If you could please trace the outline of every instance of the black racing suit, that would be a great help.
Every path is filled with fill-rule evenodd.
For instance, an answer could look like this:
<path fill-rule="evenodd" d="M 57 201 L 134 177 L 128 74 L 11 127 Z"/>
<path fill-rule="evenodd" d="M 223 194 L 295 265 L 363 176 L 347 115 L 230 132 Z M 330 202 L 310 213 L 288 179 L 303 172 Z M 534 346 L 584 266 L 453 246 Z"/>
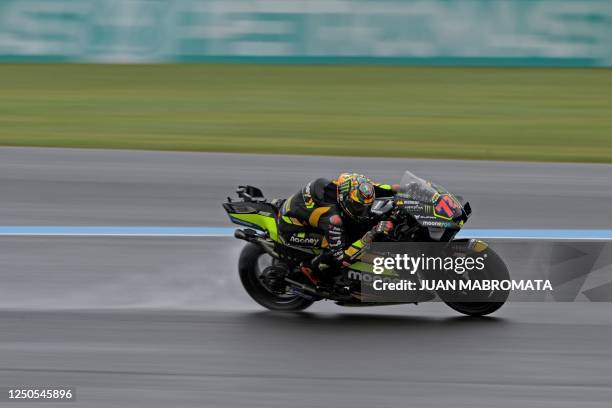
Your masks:
<path fill-rule="evenodd" d="M 351 263 L 364 246 L 365 236 L 353 243 L 347 248 L 346 241 L 347 237 L 346 230 L 348 220 L 343 219 L 344 214 L 338 202 L 337 195 L 337 185 L 335 181 L 319 178 L 306 184 L 299 192 L 288 198 L 282 207 L 279 215 L 278 224 L 281 240 L 290 245 L 310 248 L 319 247 L 324 249 L 323 255 L 331 256 L 332 262 L 339 266 L 345 263 Z M 376 198 L 394 196 L 395 192 L 391 185 L 373 183 Z"/>

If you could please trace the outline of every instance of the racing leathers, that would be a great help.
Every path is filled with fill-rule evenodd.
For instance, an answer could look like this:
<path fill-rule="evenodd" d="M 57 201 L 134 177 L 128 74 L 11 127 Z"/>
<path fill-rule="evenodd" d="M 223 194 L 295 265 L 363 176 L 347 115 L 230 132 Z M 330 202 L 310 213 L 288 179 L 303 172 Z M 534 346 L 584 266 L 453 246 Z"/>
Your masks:
<path fill-rule="evenodd" d="M 347 247 L 347 228 L 356 222 L 347 216 L 338 202 L 338 187 L 337 180 L 330 180 L 323 178 L 319 178 L 308 183 L 298 192 L 287 199 L 281 209 L 278 220 L 279 233 L 282 240 L 289 245 L 305 247 L 319 247 L 323 249 L 322 254 L 317 258 L 330 266 L 346 266 L 353 262 L 371 235 L 367 233 Z M 376 198 L 393 196 L 397 192 L 398 186 L 374 183 L 368 180 L 374 187 Z"/>

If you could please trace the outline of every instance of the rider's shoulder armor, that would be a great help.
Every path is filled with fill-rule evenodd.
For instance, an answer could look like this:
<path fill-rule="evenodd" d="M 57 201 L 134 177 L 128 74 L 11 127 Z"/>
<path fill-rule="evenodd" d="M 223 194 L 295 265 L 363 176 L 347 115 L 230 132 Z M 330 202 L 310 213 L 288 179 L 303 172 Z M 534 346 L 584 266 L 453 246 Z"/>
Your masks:
<path fill-rule="evenodd" d="M 333 204 L 336 200 L 330 201 L 327 192 L 328 188 L 329 189 L 328 185 L 333 184 L 330 180 L 323 178 L 319 178 L 310 182 L 304 186 L 301 192 L 304 203 L 308 209 L 313 207 L 327 204 Z"/>

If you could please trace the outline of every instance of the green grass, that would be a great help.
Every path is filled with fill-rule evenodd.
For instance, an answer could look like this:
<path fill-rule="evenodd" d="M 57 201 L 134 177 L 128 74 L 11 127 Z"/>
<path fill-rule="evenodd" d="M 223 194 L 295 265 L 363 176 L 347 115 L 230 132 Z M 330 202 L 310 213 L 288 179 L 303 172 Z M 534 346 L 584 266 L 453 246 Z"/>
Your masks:
<path fill-rule="evenodd" d="M 425 67 L 226 65 L 34 65 L 0 65 L 0 145 L 243 152 L 373 156 L 556 161 L 612 162 L 612 69 L 431 68 Z"/>

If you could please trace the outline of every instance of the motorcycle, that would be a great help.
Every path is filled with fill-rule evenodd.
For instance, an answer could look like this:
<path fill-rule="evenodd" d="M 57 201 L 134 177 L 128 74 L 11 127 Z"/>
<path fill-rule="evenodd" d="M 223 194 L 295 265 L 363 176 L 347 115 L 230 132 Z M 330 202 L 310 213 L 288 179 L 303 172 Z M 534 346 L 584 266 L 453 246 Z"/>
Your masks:
<path fill-rule="evenodd" d="M 263 307 L 278 311 L 300 311 L 323 299 L 331 300 L 342 306 L 370 306 L 398 304 L 398 302 L 368 301 L 363 290 L 364 274 L 372 273 L 372 258 L 365 249 L 358 260 L 333 277 L 333 285 L 322 288 L 315 285 L 300 269 L 301 264 L 310 261 L 320 253 L 321 248 L 307 248 L 282 241 L 278 231 L 277 219 L 285 199 L 267 200 L 260 189 L 252 186 L 240 186 L 237 192 L 240 201 L 235 201 L 228 197 L 223 206 L 232 222 L 248 228 L 236 229 L 234 236 L 247 242 L 239 257 L 238 266 L 241 283 L 248 294 Z M 406 171 L 401 180 L 399 192 L 393 197 L 376 199 L 370 211 L 369 222 L 364 223 L 357 229 L 347 231 L 347 242 L 356 242 L 362 234 L 382 220 L 393 220 L 394 230 L 381 239 L 387 242 L 402 243 L 440 243 L 452 252 L 470 256 L 480 255 L 487 258 L 486 268 L 461 275 L 462 280 L 480 280 L 485 279 L 508 280 L 510 275 L 507 267 L 501 258 L 486 242 L 475 239 L 457 239 L 456 236 L 472 213 L 470 204 L 442 187 Z M 507 300 L 510 291 L 499 289 L 480 291 L 476 300 L 473 293 L 440 289 L 418 291 L 413 298 L 399 303 L 417 303 L 439 299 L 458 312 L 472 316 L 484 316 L 497 311 Z M 450 270 L 448 279 L 458 279 L 457 274 Z"/>

